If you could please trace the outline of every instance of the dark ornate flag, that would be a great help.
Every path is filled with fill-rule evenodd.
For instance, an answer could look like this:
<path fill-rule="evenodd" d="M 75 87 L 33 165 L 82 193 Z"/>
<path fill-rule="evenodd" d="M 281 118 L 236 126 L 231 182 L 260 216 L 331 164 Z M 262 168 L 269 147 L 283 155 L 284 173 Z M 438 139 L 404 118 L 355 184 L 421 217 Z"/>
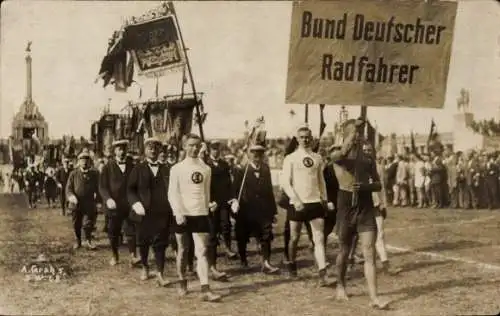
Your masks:
<path fill-rule="evenodd" d="M 161 139 L 166 141 L 168 140 L 178 144 L 181 140 L 182 136 L 191 132 L 193 120 L 193 110 L 197 103 L 197 100 L 193 98 L 180 99 L 166 100 L 150 103 L 150 116 L 152 132 L 153 136 L 157 136 Z"/>
<path fill-rule="evenodd" d="M 124 48 L 132 53 L 137 63 L 139 75 L 156 76 L 162 75 L 164 71 L 184 66 L 185 60 L 173 15 L 168 15 L 160 18 L 129 25 L 125 29 L 123 41 Z"/>
<path fill-rule="evenodd" d="M 103 79 L 103 85 L 104 89 L 110 83 L 114 84 L 116 92 L 117 91 L 125 92 L 131 85 L 133 81 L 133 74 L 134 70 L 133 59 L 124 47 L 123 43 L 122 32 L 115 32 L 109 42 L 106 56 L 102 59 L 98 77 L 96 83 L 99 79 Z"/>

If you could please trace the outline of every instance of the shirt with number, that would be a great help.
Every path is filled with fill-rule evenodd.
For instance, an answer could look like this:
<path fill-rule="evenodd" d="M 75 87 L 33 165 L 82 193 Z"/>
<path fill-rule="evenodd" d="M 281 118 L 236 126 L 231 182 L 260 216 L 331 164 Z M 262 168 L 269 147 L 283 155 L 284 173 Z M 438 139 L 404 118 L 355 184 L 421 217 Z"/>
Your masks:
<path fill-rule="evenodd" d="M 292 205 L 297 202 L 306 203 L 316 203 L 327 200 L 326 193 L 326 186 L 323 175 L 324 163 L 322 158 L 319 154 L 299 148 L 296 151 L 285 157 L 280 182 L 282 188 L 288 196 Z"/>
<path fill-rule="evenodd" d="M 168 194 L 168 198 L 173 210 L 174 216 L 199 216 L 208 215 L 210 198 L 211 169 L 200 159 L 187 158 L 172 167 L 170 175 Z"/>

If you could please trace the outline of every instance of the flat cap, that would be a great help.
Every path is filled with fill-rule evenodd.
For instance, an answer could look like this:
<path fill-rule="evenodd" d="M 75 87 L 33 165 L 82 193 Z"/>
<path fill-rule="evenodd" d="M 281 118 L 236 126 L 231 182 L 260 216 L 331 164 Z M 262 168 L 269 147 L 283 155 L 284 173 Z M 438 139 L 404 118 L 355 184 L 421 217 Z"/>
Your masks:
<path fill-rule="evenodd" d="M 213 140 L 215 141 L 211 141 L 209 145 L 210 148 L 212 148 L 216 149 L 220 147 L 221 146 L 221 142 L 217 140 Z"/>
<path fill-rule="evenodd" d="M 78 155 L 78 159 L 86 159 L 90 158 L 90 155 L 88 151 L 83 151 Z"/>
<path fill-rule="evenodd" d="M 160 145 L 162 144 L 161 140 L 160 140 L 156 137 L 152 137 L 145 139 L 144 144 L 145 145 L 152 143 L 153 144 L 155 143 Z"/>

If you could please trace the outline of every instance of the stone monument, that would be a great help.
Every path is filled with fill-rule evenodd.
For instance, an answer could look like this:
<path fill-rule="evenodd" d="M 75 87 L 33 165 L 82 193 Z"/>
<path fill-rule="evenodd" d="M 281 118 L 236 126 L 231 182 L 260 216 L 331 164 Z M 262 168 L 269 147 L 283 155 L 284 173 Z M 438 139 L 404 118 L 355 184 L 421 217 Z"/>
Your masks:
<path fill-rule="evenodd" d="M 26 63 L 26 94 L 25 99 L 20 108 L 13 118 L 12 127 L 12 139 L 17 147 L 21 146 L 25 154 L 30 155 L 37 155 L 41 153 L 43 146 L 49 141 L 48 132 L 48 125 L 33 99 L 32 92 L 32 67 L 31 46 L 32 42 L 30 41 L 26 48 L 26 55 L 25 59 Z"/>

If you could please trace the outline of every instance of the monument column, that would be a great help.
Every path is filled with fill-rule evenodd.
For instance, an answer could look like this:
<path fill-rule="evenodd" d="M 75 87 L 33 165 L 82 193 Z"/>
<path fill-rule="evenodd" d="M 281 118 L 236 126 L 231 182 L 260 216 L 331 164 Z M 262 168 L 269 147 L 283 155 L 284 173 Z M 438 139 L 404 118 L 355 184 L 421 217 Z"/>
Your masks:
<path fill-rule="evenodd" d="M 27 50 L 26 48 L 27 56 L 25 57 L 26 63 L 26 100 L 29 102 L 33 101 L 32 100 L 32 60 L 30 52 L 31 52 L 30 45 L 31 47 L 31 41 L 28 45 Z"/>

